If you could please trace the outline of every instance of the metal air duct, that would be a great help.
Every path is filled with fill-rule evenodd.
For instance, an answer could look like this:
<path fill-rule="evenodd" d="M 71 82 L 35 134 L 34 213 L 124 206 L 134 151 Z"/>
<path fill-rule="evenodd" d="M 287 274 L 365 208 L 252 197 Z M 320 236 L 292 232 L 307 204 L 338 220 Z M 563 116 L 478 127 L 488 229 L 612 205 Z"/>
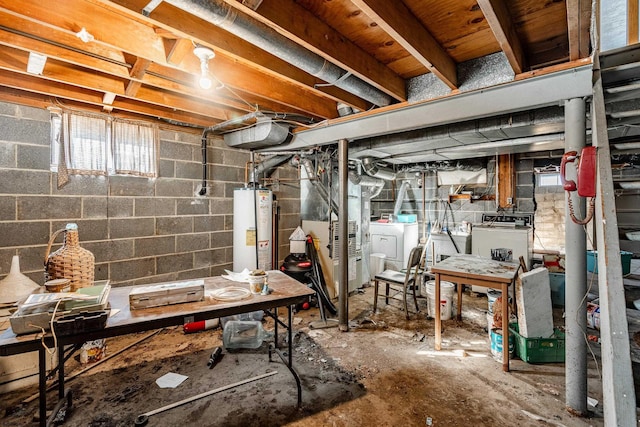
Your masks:
<path fill-rule="evenodd" d="M 307 174 L 312 185 L 318 192 L 324 201 L 329 205 L 332 212 L 337 215 L 339 211 L 337 203 L 331 198 L 328 191 L 320 181 L 315 171 L 313 163 L 310 158 L 302 158 L 300 161 L 301 165 L 304 167 Z"/>
<path fill-rule="evenodd" d="M 300 46 L 266 25 L 236 10 L 221 0 L 164 0 L 168 3 L 215 25 L 278 57 L 326 82 L 342 89 L 370 102 L 377 106 L 385 106 L 391 104 L 392 100 L 390 96 L 318 55 Z"/>
<path fill-rule="evenodd" d="M 361 160 L 363 168 L 366 174 L 372 177 L 387 180 L 394 180 L 396 176 L 395 172 L 391 169 L 379 167 L 373 158 L 367 157 Z"/>
<path fill-rule="evenodd" d="M 402 205 L 406 196 L 407 191 L 410 185 L 410 181 L 408 180 L 403 180 L 400 189 L 399 189 L 396 201 L 394 207 L 394 209 L 393 214 L 395 218 L 400 213 L 402 209 Z"/>
<path fill-rule="evenodd" d="M 271 157 L 270 157 L 261 162 L 256 164 L 254 168 L 253 167 L 251 171 L 248 179 L 248 183 L 258 184 L 259 182 L 258 176 L 263 173 L 268 174 L 273 169 L 285 162 L 292 156 L 288 155 L 276 155 Z"/>

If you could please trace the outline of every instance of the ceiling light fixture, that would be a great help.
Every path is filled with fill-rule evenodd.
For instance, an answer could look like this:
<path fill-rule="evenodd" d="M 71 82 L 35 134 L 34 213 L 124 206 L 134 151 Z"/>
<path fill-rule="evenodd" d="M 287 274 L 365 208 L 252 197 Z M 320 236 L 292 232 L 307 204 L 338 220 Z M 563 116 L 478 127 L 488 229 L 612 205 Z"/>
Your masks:
<path fill-rule="evenodd" d="M 209 74 L 208 61 L 212 59 L 215 55 L 214 51 L 210 48 L 199 45 L 197 45 L 193 51 L 194 55 L 200 59 L 200 64 L 201 74 L 198 81 L 200 87 L 206 90 L 211 88 L 212 84 L 212 80 Z"/>

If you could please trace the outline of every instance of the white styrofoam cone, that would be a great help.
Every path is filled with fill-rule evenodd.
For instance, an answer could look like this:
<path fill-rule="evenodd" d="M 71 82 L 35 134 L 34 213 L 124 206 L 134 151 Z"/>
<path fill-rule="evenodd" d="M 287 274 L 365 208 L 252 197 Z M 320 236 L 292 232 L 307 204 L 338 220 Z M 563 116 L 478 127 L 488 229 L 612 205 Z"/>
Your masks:
<path fill-rule="evenodd" d="M 14 303 L 24 298 L 40 287 L 38 284 L 25 275 L 20 272 L 19 258 L 16 254 L 12 259 L 11 268 L 9 274 L 4 279 L 0 281 L 0 303 L 5 304 L 10 303 Z"/>

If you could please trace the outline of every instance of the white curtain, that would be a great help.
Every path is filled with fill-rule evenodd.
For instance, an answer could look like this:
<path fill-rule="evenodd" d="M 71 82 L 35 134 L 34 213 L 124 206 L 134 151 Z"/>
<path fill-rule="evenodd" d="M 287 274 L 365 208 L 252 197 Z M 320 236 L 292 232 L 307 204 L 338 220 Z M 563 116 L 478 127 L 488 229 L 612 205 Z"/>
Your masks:
<path fill-rule="evenodd" d="M 158 130 L 157 126 L 139 122 L 135 122 L 119 119 L 115 119 L 112 125 L 113 134 L 112 139 L 113 165 L 113 172 L 117 174 L 125 174 L 149 177 L 157 177 L 157 152 Z"/>
<path fill-rule="evenodd" d="M 96 175 L 106 175 L 108 159 L 107 154 L 107 142 L 109 138 L 109 122 L 106 118 L 78 112 L 65 112 L 63 116 L 63 129 L 64 157 L 69 174 Z"/>

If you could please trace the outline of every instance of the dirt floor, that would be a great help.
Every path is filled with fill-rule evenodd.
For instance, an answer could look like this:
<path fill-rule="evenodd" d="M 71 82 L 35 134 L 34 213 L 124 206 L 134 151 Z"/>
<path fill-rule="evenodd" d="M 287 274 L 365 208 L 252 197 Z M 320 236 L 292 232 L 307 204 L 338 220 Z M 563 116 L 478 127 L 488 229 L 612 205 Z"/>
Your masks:
<path fill-rule="evenodd" d="M 492 356 L 486 326 L 487 297 L 465 293 L 463 300 L 463 321 L 444 320 L 443 351 L 434 351 L 434 321 L 426 318 L 426 299 L 420 299 L 421 312 L 407 320 L 398 306 L 379 305 L 379 313 L 372 314 L 372 287 L 349 297 L 350 331 L 341 333 L 337 328 L 311 329 L 308 322 L 319 320 L 318 309 L 297 312 L 294 318 L 296 324 L 294 363 L 302 382 L 302 408 L 296 408 L 296 390 L 294 378 L 277 356 L 269 363 L 266 343 L 258 350 L 223 351 L 223 356 L 211 370 L 206 365 L 213 348 L 222 345 L 222 330 L 216 329 L 184 336 L 181 328 L 165 329 L 118 355 L 77 376 L 66 384 L 73 392 L 73 405 L 64 422 L 64 426 L 133 426 L 138 415 L 192 396 L 276 370 L 273 376 L 227 390 L 149 417 L 149 426 L 392 426 L 603 426 L 601 381 L 594 360 L 589 361 L 589 396 L 600 402 L 586 418 L 575 417 L 568 413 L 564 404 L 564 364 L 531 365 L 513 358 L 510 373 L 501 371 L 501 363 Z M 0 426 L 35 425 L 38 401 L 22 402 L 38 390 L 32 386 L 3 395 L 0 399 Z M 187 380 L 174 389 L 160 389 L 154 380 L 169 372 L 188 376 Z M 108 340 L 108 355 L 148 334 L 135 334 Z M 67 363 L 67 375 L 85 367 L 75 359 Z M 50 391 L 47 398 L 52 406 L 58 392 Z M 265 329 L 272 329 L 273 322 L 264 321 Z"/>

